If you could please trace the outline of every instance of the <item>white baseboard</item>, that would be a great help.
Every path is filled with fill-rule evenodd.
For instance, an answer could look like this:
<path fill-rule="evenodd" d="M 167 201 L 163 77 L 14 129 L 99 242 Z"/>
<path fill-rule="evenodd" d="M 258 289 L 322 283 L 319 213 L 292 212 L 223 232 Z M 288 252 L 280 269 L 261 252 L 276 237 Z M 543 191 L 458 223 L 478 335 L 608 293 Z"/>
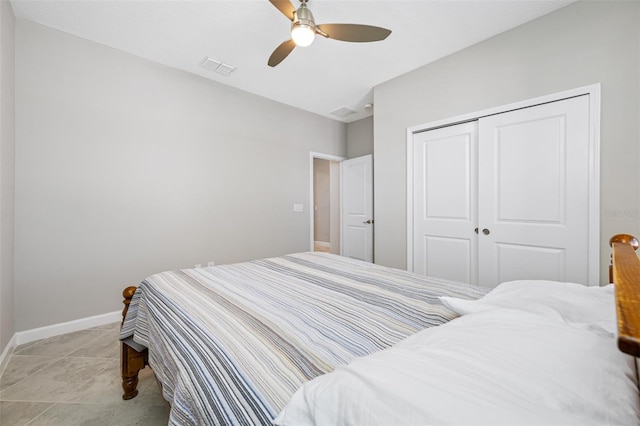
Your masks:
<path fill-rule="evenodd" d="M 108 313 L 85 318 L 33 329 L 15 333 L 9 341 L 0 355 L 0 377 L 8 363 L 10 357 L 17 346 L 39 340 L 64 334 L 122 321 L 122 313 L 119 311 Z"/>
<path fill-rule="evenodd" d="M 0 377 L 3 374 L 10 357 L 14 350 L 16 346 L 16 334 L 14 334 L 0 355 Z"/>
<path fill-rule="evenodd" d="M 52 337 L 64 334 L 121 321 L 122 317 L 121 311 L 117 311 L 108 313 L 66 322 L 14 333 L 16 346 L 46 338 Z"/>

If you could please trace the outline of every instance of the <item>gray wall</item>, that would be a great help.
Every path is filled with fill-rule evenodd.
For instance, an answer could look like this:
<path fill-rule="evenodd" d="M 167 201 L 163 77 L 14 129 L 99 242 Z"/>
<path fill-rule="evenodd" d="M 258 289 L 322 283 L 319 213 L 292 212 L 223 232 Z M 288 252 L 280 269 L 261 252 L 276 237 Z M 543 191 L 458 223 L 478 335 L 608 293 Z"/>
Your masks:
<path fill-rule="evenodd" d="M 346 156 L 346 124 L 292 108 L 29 22 L 16 20 L 15 306 L 17 331 L 119 310 L 121 290 L 157 271 L 187 267 L 213 260 L 219 264 L 309 250 L 309 151 Z M 293 213 L 293 203 L 305 205 L 305 212 Z"/>
<path fill-rule="evenodd" d="M 13 253 L 14 233 L 14 142 L 15 138 L 14 119 L 14 25 L 15 21 L 10 3 L 6 1 L 0 1 L 0 353 L 4 350 L 15 331 L 14 320 L 14 298 L 13 267 L 14 257 Z"/>
<path fill-rule="evenodd" d="M 601 280 L 606 283 L 609 258 L 608 240 L 611 235 L 622 232 L 640 235 L 640 221 L 638 216 L 640 188 L 640 2 L 589 1 L 576 3 L 378 86 L 374 90 L 375 115 L 374 128 L 374 159 L 376 230 L 375 243 L 377 264 L 406 268 L 406 128 L 412 126 L 557 92 L 597 83 L 602 83 L 601 125 Z"/>
<path fill-rule="evenodd" d="M 374 153 L 374 117 L 370 116 L 347 124 L 347 158 L 353 158 Z"/>

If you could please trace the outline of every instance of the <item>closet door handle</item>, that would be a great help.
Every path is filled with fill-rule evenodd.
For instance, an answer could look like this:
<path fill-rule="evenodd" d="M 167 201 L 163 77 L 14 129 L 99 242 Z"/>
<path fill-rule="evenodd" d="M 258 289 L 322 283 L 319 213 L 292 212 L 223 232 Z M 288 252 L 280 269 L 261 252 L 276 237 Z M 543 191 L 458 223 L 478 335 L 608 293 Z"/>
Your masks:
<path fill-rule="evenodd" d="M 482 230 L 484 231 L 482 231 L 484 235 L 488 235 L 490 234 L 490 230 L 486 228 L 484 229 Z"/>
<path fill-rule="evenodd" d="M 476 227 L 474 230 L 475 233 L 478 234 L 479 228 Z"/>

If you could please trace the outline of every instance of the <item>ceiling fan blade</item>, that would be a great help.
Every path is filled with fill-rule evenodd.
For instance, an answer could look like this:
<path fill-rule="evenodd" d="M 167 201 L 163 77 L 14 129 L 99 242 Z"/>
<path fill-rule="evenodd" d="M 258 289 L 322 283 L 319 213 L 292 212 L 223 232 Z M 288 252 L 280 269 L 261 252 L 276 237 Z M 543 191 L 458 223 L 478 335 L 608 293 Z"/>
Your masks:
<path fill-rule="evenodd" d="M 293 50 L 297 46 L 293 40 L 287 40 L 279 45 L 274 51 L 271 55 L 268 61 L 268 65 L 271 67 L 274 67 L 284 60 Z"/>
<path fill-rule="evenodd" d="M 391 30 L 374 26 L 354 24 L 322 24 L 315 27 L 320 30 L 320 34 L 332 39 L 350 42 L 368 42 L 384 40 L 391 34 Z"/>
<path fill-rule="evenodd" d="M 289 0 L 269 0 L 271 4 L 272 4 L 283 14 L 289 19 L 293 22 L 294 16 L 294 12 L 296 11 L 295 7 L 291 4 Z"/>

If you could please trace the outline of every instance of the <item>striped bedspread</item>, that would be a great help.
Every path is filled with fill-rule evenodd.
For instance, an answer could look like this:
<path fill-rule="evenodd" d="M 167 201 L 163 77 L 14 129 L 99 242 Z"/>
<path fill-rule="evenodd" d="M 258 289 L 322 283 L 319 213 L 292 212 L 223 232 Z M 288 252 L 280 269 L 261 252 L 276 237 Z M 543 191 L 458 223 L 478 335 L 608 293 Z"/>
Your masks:
<path fill-rule="evenodd" d="M 134 341 L 149 348 L 149 363 L 163 386 L 163 394 L 172 404 L 170 424 L 183 425 L 239 424 L 270 424 L 301 384 L 353 359 L 388 347 L 419 330 L 446 322 L 456 315 L 441 305 L 437 297 L 443 295 L 474 299 L 486 293 L 486 289 L 416 275 L 402 271 L 325 253 L 309 252 L 230 265 L 165 272 L 150 276 L 142 282 L 134 296 L 122 329 L 121 338 L 134 337 Z"/>

